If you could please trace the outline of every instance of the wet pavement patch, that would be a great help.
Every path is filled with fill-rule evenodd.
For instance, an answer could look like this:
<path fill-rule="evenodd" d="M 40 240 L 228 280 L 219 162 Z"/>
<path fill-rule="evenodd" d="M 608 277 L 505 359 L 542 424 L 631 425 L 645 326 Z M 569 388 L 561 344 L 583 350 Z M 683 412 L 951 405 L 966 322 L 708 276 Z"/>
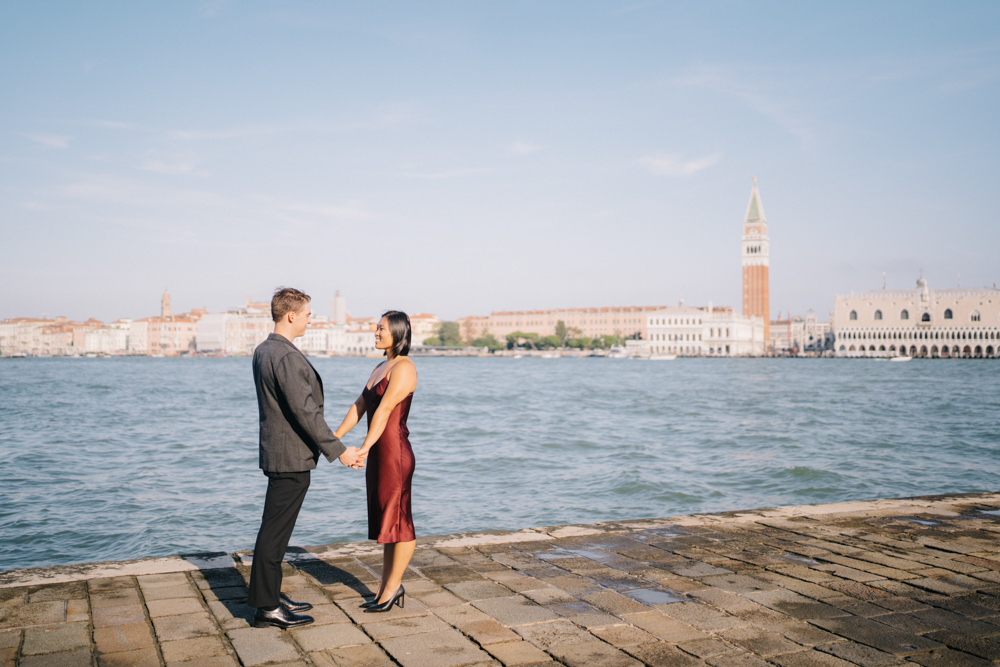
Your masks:
<path fill-rule="evenodd" d="M 684 601 L 686 598 L 674 595 L 662 590 L 654 589 L 636 589 L 634 590 L 621 591 L 622 595 L 629 597 L 636 601 L 649 606 L 660 604 L 667 604 Z"/>

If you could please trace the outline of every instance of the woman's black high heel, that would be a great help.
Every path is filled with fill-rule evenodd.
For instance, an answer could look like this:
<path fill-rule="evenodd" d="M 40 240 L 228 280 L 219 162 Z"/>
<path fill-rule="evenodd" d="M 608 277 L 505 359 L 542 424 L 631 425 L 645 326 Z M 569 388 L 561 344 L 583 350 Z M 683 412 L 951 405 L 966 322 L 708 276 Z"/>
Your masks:
<path fill-rule="evenodd" d="M 379 595 L 378 594 L 371 600 L 363 603 L 358 607 L 363 609 L 367 609 L 378 604 Z"/>
<path fill-rule="evenodd" d="M 376 604 L 366 609 L 365 608 L 365 613 L 380 613 L 390 611 L 393 606 L 397 604 L 400 608 L 404 608 L 405 598 L 405 589 L 401 584 L 399 588 L 396 592 L 389 600 L 381 604 Z"/>

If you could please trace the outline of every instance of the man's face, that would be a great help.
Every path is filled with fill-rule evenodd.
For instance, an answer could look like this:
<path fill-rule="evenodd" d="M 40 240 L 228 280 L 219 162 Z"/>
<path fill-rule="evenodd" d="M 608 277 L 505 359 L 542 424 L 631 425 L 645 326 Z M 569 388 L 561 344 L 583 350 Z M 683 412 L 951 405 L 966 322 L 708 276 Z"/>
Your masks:
<path fill-rule="evenodd" d="M 311 309 L 310 305 L 307 301 L 299 310 L 294 312 L 290 322 L 293 326 L 294 337 L 300 337 L 304 335 L 306 328 L 311 322 Z"/>

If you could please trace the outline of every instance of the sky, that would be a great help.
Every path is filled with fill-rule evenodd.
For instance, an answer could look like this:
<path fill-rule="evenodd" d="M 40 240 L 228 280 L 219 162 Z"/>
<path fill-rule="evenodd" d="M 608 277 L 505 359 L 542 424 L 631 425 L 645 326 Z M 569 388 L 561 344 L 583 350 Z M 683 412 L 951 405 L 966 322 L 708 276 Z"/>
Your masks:
<path fill-rule="evenodd" d="M 1000 3 L 992 2 L 494 2 L 178 2 L 6 2 L 0 9 L 0 317 L 138 318 L 158 314 L 160 294 L 169 288 L 176 312 L 202 307 L 217 312 L 268 299 L 276 286 L 296 286 L 313 296 L 313 312 L 327 315 L 334 290 L 341 290 L 354 317 L 394 308 L 454 318 L 500 310 L 678 304 L 741 307 L 740 235 L 753 180 L 757 178 L 771 238 L 771 313 L 828 315 L 836 294 L 882 288 L 912 288 L 922 271 L 931 287 L 990 286 L 1000 279 L 1000 207 L 996 204 L 1000 150 Z"/>

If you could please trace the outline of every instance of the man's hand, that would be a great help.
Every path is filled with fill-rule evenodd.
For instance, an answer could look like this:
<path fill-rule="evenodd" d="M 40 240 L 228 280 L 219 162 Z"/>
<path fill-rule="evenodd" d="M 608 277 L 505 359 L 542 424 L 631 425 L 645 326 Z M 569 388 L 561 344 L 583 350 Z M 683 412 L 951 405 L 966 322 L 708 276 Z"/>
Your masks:
<path fill-rule="evenodd" d="M 358 453 L 358 448 L 354 447 L 347 447 L 344 453 L 339 458 L 340 462 L 347 467 L 351 467 L 355 469 L 360 469 L 363 465 L 363 460 L 359 460 Z"/>

